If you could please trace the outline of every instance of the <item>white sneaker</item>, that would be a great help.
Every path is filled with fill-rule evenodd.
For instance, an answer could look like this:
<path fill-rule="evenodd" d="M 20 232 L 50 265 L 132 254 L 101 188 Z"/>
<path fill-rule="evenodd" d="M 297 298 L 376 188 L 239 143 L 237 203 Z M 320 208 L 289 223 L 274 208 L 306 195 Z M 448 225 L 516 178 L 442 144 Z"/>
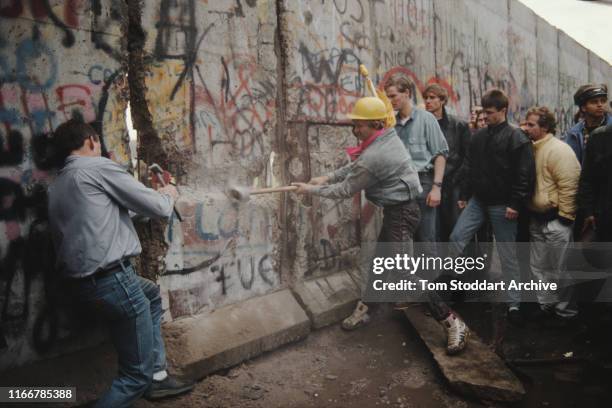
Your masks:
<path fill-rule="evenodd" d="M 370 317 L 368 313 L 368 306 L 359 300 L 352 314 L 343 321 L 341 327 L 345 330 L 354 330 L 366 324 L 370 321 Z"/>
<path fill-rule="evenodd" d="M 469 329 L 463 320 L 461 319 L 452 312 L 447 318 L 441 321 L 447 335 L 447 346 L 446 348 L 447 354 L 452 355 L 459 353 L 467 346 L 467 342 L 469 335 Z"/>

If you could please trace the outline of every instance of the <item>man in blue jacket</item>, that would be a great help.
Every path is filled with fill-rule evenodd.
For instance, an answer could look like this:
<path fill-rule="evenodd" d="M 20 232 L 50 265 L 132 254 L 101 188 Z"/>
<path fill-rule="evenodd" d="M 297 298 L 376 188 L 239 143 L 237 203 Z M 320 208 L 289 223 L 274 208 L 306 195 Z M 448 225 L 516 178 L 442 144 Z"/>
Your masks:
<path fill-rule="evenodd" d="M 590 134 L 598 127 L 612 124 L 612 115 L 607 111 L 608 95 L 608 90 L 605 84 L 598 85 L 588 84 L 580 87 L 574 95 L 574 102 L 579 108 L 583 119 L 567 131 L 564 137 L 565 142 L 573 149 L 579 162 L 583 165 L 585 148 L 587 142 Z"/>

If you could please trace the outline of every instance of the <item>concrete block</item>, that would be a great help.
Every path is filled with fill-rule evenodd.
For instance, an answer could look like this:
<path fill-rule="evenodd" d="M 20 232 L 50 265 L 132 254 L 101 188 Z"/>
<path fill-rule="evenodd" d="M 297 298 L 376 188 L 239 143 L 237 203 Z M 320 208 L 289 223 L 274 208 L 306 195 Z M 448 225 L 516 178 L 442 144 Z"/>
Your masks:
<path fill-rule="evenodd" d="M 293 292 L 311 320 L 313 328 L 317 329 L 332 324 L 341 320 L 350 315 L 360 297 L 360 291 L 348 272 L 343 271 L 327 276 L 317 278 L 301 282 L 295 285 Z"/>
<path fill-rule="evenodd" d="M 213 372 L 236 365 L 243 361 L 279 347 L 285 344 L 306 338 L 310 331 L 310 321 L 290 291 L 286 289 L 218 309 L 207 315 L 183 319 L 164 325 L 164 332 L 168 356 L 173 365 L 191 378 L 202 378 Z"/>
<path fill-rule="evenodd" d="M 525 390 L 521 382 L 505 365 L 503 361 L 484 344 L 473 331 L 470 336 L 468 346 L 460 355 L 448 356 L 445 351 L 446 341 L 444 330 L 434 319 L 425 315 L 423 306 L 416 306 L 403 310 L 406 316 L 432 354 L 442 373 L 448 381 L 450 386 L 458 392 L 465 395 L 485 400 L 495 401 L 512 402 L 520 400 L 525 394 Z"/>

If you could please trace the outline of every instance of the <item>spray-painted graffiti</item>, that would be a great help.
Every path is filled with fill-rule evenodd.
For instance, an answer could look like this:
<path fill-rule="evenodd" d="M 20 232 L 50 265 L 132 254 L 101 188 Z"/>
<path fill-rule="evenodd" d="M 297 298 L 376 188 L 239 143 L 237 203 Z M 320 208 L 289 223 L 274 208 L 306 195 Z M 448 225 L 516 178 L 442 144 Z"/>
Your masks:
<path fill-rule="evenodd" d="M 67 307 L 55 267 L 55 256 L 48 229 L 46 190 L 56 164 L 48 154 L 48 135 L 63 121 L 75 117 L 94 124 L 102 138 L 103 150 L 123 164 L 129 163 L 129 156 L 124 138 L 125 132 L 124 118 L 125 102 L 121 97 L 121 89 L 126 87 L 118 61 L 108 58 L 111 48 L 119 50 L 119 21 L 114 17 L 112 27 L 107 25 L 97 34 L 94 26 L 87 25 L 88 2 L 73 0 L 60 3 L 45 1 L 4 2 L 0 8 L 3 32 L 8 29 L 16 40 L 0 39 L 0 367 L 8 367 L 35 358 L 36 354 L 51 352 L 59 339 L 68 338 L 79 325 Z M 97 11 L 99 15 L 112 16 L 106 3 Z M 93 40 L 106 41 L 110 48 L 103 50 Z"/>
<path fill-rule="evenodd" d="M 364 83 L 359 73 L 359 67 L 361 60 L 353 50 L 333 48 L 326 50 L 311 52 L 304 43 L 300 43 L 298 50 L 301 57 L 301 66 L 302 76 L 291 80 L 291 88 L 295 89 L 298 96 L 296 113 L 298 117 L 319 120 L 333 121 L 339 116 L 344 116 L 349 112 L 357 98 L 361 96 L 364 88 Z"/>
<path fill-rule="evenodd" d="M 207 33 L 214 25 L 210 25 L 199 34 L 195 19 L 195 1 L 193 0 L 175 2 L 176 1 L 162 0 L 160 6 L 158 28 L 154 53 L 159 60 L 168 60 L 173 59 L 182 60 L 183 69 L 176 82 L 170 95 L 170 99 L 172 100 L 183 83 L 187 78 L 191 79 L 193 84 L 194 67 L 198 50 Z"/>
<path fill-rule="evenodd" d="M 0 265 L 0 295 L 2 311 L 0 317 L 0 330 L 3 335 L 14 335 L 24 329 L 30 313 L 32 286 L 35 279 L 41 279 L 44 283 L 43 309 L 35 311 L 32 339 L 36 350 L 40 352 L 47 351 L 57 338 L 59 318 L 58 278 L 54 270 L 54 254 L 47 228 L 46 211 L 46 196 L 44 190 L 40 188 L 31 196 L 26 196 L 21 190 L 21 186 L 6 179 L 0 179 L 0 192 L 3 202 L 14 200 L 10 208 L 3 208 L 2 215 L 7 231 L 8 246 Z M 10 239 L 9 235 L 16 235 L 20 225 L 18 221 L 24 221 L 17 216 L 25 217 L 31 210 L 35 213 L 34 218 L 29 227 L 27 233 Z"/>
<path fill-rule="evenodd" d="M 253 160 L 264 156 L 265 150 L 263 135 L 273 122 L 274 118 L 276 87 L 274 81 L 268 78 L 259 79 L 258 68 L 255 60 L 248 56 L 237 56 L 231 59 L 220 58 L 221 67 L 220 94 L 214 95 L 209 84 L 198 69 L 198 81 L 195 106 L 198 113 L 197 128 L 204 131 L 204 148 L 209 154 L 211 164 L 215 165 L 215 158 L 236 157 Z"/>
<path fill-rule="evenodd" d="M 581 81 L 573 75 L 560 70 L 559 75 L 559 93 L 561 104 L 556 110 L 557 118 L 560 129 L 564 131 L 570 129 L 574 124 L 574 115 L 577 113 L 578 109 L 573 103 L 573 94 L 581 84 Z"/>
<path fill-rule="evenodd" d="M 234 52 L 220 57 L 206 52 L 202 45 L 207 37 L 225 30 L 224 23 L 231 24 L 232 19 L 245 17 L 241 3 L 216 21 L 196 24 L 196 3 L 192 0 L 175 2 L 161 1 L 159 9 L 159 17 L 153 53 L 162 64 L 154 67 L 152 76 L 147 81 L 154 93 L 150 99 L 154 111 L 165 111 L 159 119 L 160 129 L 172 130 L 176 137 L 179 148 L 193 151 L 200 150 L 208 156 L 207 167 L 217 166 L 224 161 L 236 159 L 256 160 L 263 158 L 265 149 L 262 136 L 271 126 L 274 113 L 276 90 L 275 81 L 264 74 L 254 54 Z M 211 66 L 210 58 L 214 58 L 215 74 L 211 77 L 208 69 L 204 72 L 200 65 L 202 61 L 207 61 L 207 67 Z M 166 112 L 169 103 L 177 107 L 171 112 Z M 177 124 L 179 129 L 170 127 Z"/>
<path fill-rule="evenodd" d="M 92 11 L 91 30 L 91 41 L 97 49 L 101 50 L 109 56 L 118 61 L 122 60 L 121 32 L 125 32 L 120 28 L 125 26 L 125 19 L 127 19 L 127 3 L 121 0 L 112 0 L 106 3 L 99 0 L 91 0 Z"/>
<path fill-rule="evenodd" d="M 335 200 L 313 197 L 311 206 L 300 211 L 299 216 L 303 218 L 296 223 L 304 243 L 304 249 L 307 254 L 307 261 L 304 269 L 299 271 L 300 276 L 309 277 L 332 273 L 351 268 L 355 262 L 355 256 L 360 244 L 360 194 L 356 194 L 352 200 Z M 343 149 L 353 143 L 354 137 L 346 126 L 341 130 L 335 126 L 321 125 L 310 125 L 307 130 L 308 138 L 308 149 L 312 157 L 317 157 L 312 162 L 310 168 L 311 176 L 326 174 L 335 169 L 347 164 L 347 157 Z M 302 170 L 291 172 L 296 177 L 301 177 Z"/>
<path fill-rule="evenodd" d="M 75 39 L 72 28 L 77 27 L 79 23 L 79 1 L 74 0 L 66 1 L 63 8 L 63 12 L 61 16 L 54 12 L 48 0 L 39 1 L 33 0 L 28 1 L 14 0 L 0 9 L 0 16 L 7 18 L 18 18 L 28 14 L 26 3 L 29 3 L 29 13 L 36 21 L 45 22 L 49 21 L 56 27 L 63 32 L 63 37 L 62 44 L 67 47 L 73 46 Z"/>
<path fill-rule="evenodd" d="M 318 245 L 314 245 L 315 251 L 311 255 L 310 266 L 303 276 L 307 277 L 312 275 L 316 272 L 331 273 L 350 268 L 354 265 L 354 250 L 359 247 L 360 229 L 359 209 L 360 197 L 356 195 L 352 201 L 336 201 L 320 199 L 317 203 L 319 207 L 315 212 L 320 215 L 313 221 L 312 226 L 314 234 L 314 240 L 318 241 Z"/>
<path fill-rule="evenodd" d="M 34 30 L 42 30 L 42 26 L 54 27 L 56 31 L 47 33 L 51 36 L 61 33 L 62 37 L 61 45 L 68 48 L 75 46 L 76 38 L 75 31 L 86 28 L 90 35 L 90 39 L 93 45 L 115 59 L 120 60 L 121 27 L 123 24 L 121 16 L 126 16 L 126 4 L 120 0 L 113 0 L 105 4 L 99 0 L 88 2 L 80 0 L 67 0 L 61 5 L 51 5 L 49 0 L 32 0 L 28 1 L 10 1 L 8 5 L 0 8 L 0 16 L 10 19 L 25 18 L 32 18 L 35 23 Z M 86 6 L 91 6 L 92 16 L 90 27 L 81 27 L 82 22 L 82 15 L 87 13 Z"/>
<path fill-rule="evenodd" d="M 32 178 L 43 176 L 43 173 L 33 174 L 29 172 L 20 175 L 19 171 L 11 171 L 14 178 L 0 177 L 0 229 L 5 232 L 0 242 L 0 343 L 4 349 L 9 345 L 6 339 L 24 330 L 30 314 L 32 285 L 34 280 L 38 278 L 42 279 L 49 290 L 44 293 L 44 310 L 34 310 L 34 327 L 32 335 L 33 344 L 38 351 L 46 351 L 55 340 L 57 333 L 57 299 L 53 297 L 51 289 L 56 282 L 54 271 L 54 253 L 47 230 L 46 193 L 44 186 L 35 181 L 31 184 Z M 22 133 L 18 130 L 11 129 L 11 123 L 6 120 L 0 134 L 0 170 L 17 170 L 23 162 L 26 153 Z M 24 190 L 24 182 L 31 185 L 28 189 Z"/>
<path fill-rule="evenodd" d="M 169 226 L 167 240 L 170 246 L 170 251 L 166 259 L 167 269 L 162 280 L 172 287 L 174 282 L 183 282 L 178 289 L 169 289 L 170 312 L 173 318 L 198 310 L 205 306 L 216 307 L 262 293 L 281 284 L 277 269 L 273 267 L 273 254 L 275 245 L 272 238 L 272 220 L 268 208 L 249 204 L 239 204 L 228 200 L 224 197 L 212 197 L 208 201 L 185 205 L 181 208 L 184 220 L 181 224 L 173 223 Z M 198 292 L 197 298 L 191 295 Z"/>

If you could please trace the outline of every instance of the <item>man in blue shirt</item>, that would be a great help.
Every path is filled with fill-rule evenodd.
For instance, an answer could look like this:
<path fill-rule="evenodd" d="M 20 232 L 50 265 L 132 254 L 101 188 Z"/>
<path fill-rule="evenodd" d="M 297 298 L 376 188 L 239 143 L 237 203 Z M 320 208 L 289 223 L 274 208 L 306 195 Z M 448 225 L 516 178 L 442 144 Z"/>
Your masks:
<path fill-rule="evenodd" d="M 128 258 L 141 254 L 141 246 L 128 211 L 148 217 L 167 218 L 171 216 L 178 193 L 174 186 L 169 185 L 156 191 L 146 187 L 115 162 L 101 156 L 101 141 L 95 130 L 85 123 L 72 119 L 57 127 L 53 135 L 53 145 L 63 165 L 49 189 L 49 211 L 50 227 L 57 256 L 56 268 L 73 300 L 108 322 L 112 342 L 118 354 L 118 374 L 110 388 L 96 403 L 96 407 L 128 407 L 143 394 L 150 399 L 157 399 L 190 391 L 194 384 L 181 382 L 166 372 L 166 355 L 161 331 L 162 301 L 158 285 L 137 275 Z"/>
<path fill-rule="evenodd" d="M 437 120 L 432 114 L 423 109 L 413 106 L 412 99 L 414 85 L 409 78 L 401 74 L 395 74 L 385 84 L 385 91 L 394 108 L 397 112 L 397 122 L 395 128 L 418 171 L 420 181 L 423 191 L 417 199 L 421 213 L 421 221 L 414 237 L 415 242 L 421 242 L 424 255 L 437 257 L 436 241 L 438 241 L 437 228 L 438 207 L 441 201 L 441 192 L 447 157 L 449 152 L 448 144 L 441 130 Z"/>

